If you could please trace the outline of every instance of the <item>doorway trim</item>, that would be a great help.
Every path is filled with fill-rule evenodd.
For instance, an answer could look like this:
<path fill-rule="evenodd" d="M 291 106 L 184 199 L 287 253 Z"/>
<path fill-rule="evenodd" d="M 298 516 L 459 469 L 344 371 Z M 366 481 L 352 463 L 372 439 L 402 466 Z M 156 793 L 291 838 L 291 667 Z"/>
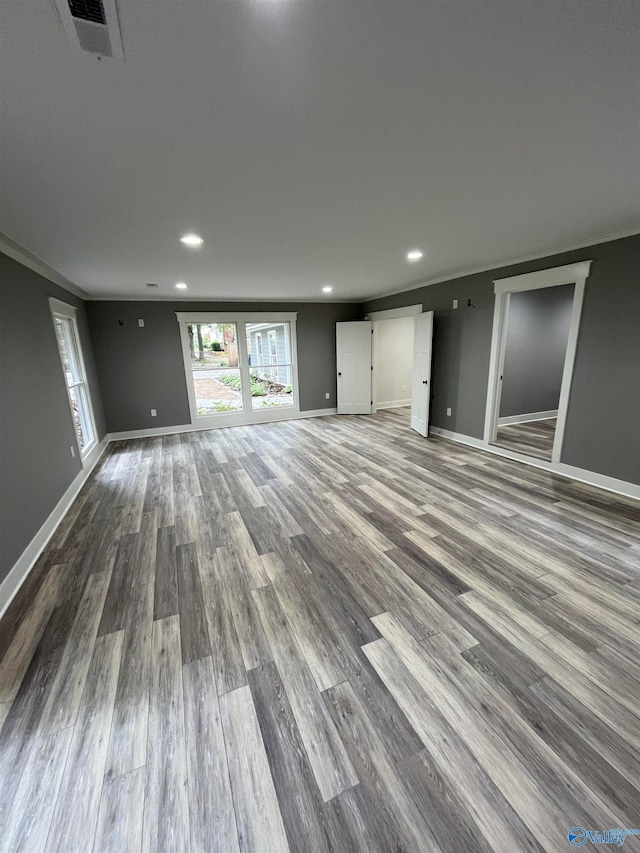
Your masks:
<path fill-rule="evenodd" d="M 551 460 L 552 464 L 560 462 L 580 324 L 585 287 L 592 260 L 494 280 L 495 301 L 483 443 L 487 447 L 496 440 L 506 344 L 510 299 L 512 293 L 570 284 L 575 284 L 569 331 L 559 399 L 557 422 Z"/>
<path fill-rule="evenodd" d="M 376 414 L 378 410 L 377 375 L 377 349 L 378 345 L 375 324 L 381 321 L 416 316 L 424 312 L 422 303 L 396 308 L 370 312 L 365 315 L 364 319 L 372 322 L 372 327 L 374 332 L 372 338 L 372 413 Z"/>
<path fill-rule="evenodd" d="M 413 305 L 390 309 L 368 312 L 363 319 L 374 322 L 391 319 L 403 318 L 417 315 L 423 313 L 423 304 L 415 304 Z"/>

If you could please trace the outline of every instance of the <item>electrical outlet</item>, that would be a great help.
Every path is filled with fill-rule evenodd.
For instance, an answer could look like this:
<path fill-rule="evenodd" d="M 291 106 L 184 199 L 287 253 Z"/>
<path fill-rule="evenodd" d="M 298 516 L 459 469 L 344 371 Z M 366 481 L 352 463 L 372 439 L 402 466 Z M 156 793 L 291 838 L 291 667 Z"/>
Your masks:
<path fill-rule="evenodd" d="M 156 417 L 157 416 L 157 412 L 155 408 L 153 408 L 149 411 L 151 411 L 151 415 L 152 417 Z"/>
<path fill-rule="evenodd" d="M 73 446 L 70 446 L 70 449 L 71 455 L 74 459 L 75 457 L 75 450 Z"/>
<path fill-rule="evenodd" d="M 453 309 L 457 309 L 458 307 L 458 301 L 459 300 L 455 299 L 453 301 Z"/>
<path fill-rule="evenodd" d="M 139 327 L 144 327 L 145 324 L 144 319 L 140 319 L 142 318 L 138 319 L 138 323 Z"/>
<path fill-rule="evenodd" d="M 447 416 L 451 416 L 452 414 L 452 410 L 451 408 L 447 408 L 446 412 Z"/>
<path fill-rule="evenodd" d="M 325 399 L 330 399 L 330 393 L 328 392 L 326 392 L 325 397 Z"/>

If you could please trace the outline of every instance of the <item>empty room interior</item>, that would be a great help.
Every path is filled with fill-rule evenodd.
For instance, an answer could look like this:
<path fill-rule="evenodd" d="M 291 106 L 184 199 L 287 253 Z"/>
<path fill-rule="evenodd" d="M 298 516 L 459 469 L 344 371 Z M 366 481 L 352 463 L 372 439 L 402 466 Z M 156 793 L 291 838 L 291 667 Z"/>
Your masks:
<path fill-rule="evenodd" d="M 0 853 L 557 853 L 575 847 L 640 849 L 640 6 L 622 0 L 450 0 L 5 0 L 0 21 Z"/>

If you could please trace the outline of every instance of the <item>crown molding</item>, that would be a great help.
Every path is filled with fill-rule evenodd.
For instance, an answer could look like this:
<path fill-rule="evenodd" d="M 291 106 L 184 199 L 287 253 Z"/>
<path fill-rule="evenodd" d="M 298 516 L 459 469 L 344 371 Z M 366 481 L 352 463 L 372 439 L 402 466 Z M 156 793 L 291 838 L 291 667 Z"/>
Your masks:
<path fill-rule="evenodd" d="M 538 260 L 558 254 L 587 248 L 603 243 L 640 235 L 640 225 L 631 228 L 611 233 L 579 242 L 550 248 L 537 252 L 472 268 L 462 269 L 453 273 L 364 297 L 360 297 L 320 300 L 316 297 L 282 297 L 265 300 L 243 297 L 197 296 L 186 296 L 182 298 L 171 296 L 144 296 L 93 294 L 86 292 L 5 234 L 0 231 L 0 251 L 57 285 L 84 300 L 91 301 L 138 302 L 253 302 L 267 301 L 271 302 L 360 304 L 472 275 L 492 271 L 530 261 Z"/>
<path fill-rule="evenodd" d="M 87 293 L 36 256 L 5 234 L 0 231 L 0 251 L 53 283 L 84 300 L 89 298 Z"/>
<path fill-rule="evenodd" d="M 172 295 L 151 297 L 139 296 L 86 294 L 82 299 L 99 302 L 137 302 L 186 303 L 228 303 L 239 304 L 243 303 L 252 304 L 274 304 L 278 303 L 291 304 L 306 304 L 315 305 L 338 304 L 359 305 L 370 298 L 359 297 L 325 300 L 320 300 L 316 297 L 272 297 L 268 298 L 250 297 L 226 297 L 218 295 L 212 296 L 189 296 L 181 297 Z"/>
<path fill-rule="evenodd" d="M 542 259 L 566 252 L 589 248 L 599 244 L 640 235 L 640 225 L 622 231 L 610 233 L 602 236 L 589 238 L 588 240 L 547 249 L 542 251 L 480 266 L 461 270 L 444 276 L 426 280 L 372 296 L 368 297 L 365 302 L 371 301 L 416 290 L 425 287 L 480 273 L 488 272 L 530 261 Z"/>

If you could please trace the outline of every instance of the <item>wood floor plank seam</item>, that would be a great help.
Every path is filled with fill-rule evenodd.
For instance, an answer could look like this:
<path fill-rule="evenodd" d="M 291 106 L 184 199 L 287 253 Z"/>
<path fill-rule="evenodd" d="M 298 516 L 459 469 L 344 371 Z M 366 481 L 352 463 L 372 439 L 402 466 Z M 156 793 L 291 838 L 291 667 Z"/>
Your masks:
<path fill-rule="evenodd" d="M 247 853 L 288 853 L 289 847 L 257 718 L 250 687 L 246 685 L 228 693 L 221 705 L 227 757 L 230 771 L 238 837 L 240 850 Z M 247 745 L 242 741 L 245 737 L 249 739 Z"/>
<path fill-rule="evenodd" d="M 143 853 L 153 853 L 160 849 L 189 850 L 189 816 L 187 800 L 187 774 L 182 685 L 182 653 L 180 647 L 179 616 L 173 615 L 154 622 L 152 654 L 152 686 L 158 688 L 152 694 L 148 735 L 147 758 L 147 772 L 143 826 Z"/>
<path fill-rule="evenodd" d="M 126 850 L 159 853 L 450 853 L 454 851 L 554 853 L 566 847 L 570 826 L 630 826 L 636 821 L 640 783 L 640 505 L 628 498 L 439 438 L 425 439 L 410 429 L 408 409 L 395 409 L 368 416 L 334 416 L 113 442 L 87 481 L 0 623 L 0 852 L 109 853 Z M 624 849 L 639 849 L 639 839 L 627 838 Z"/>
<path fill-rule="evenodd" d="M 105 709 L 97 697 L 104 692 L 109 713 L 108 726 L 110 732 L 117 680 L 121 659 L 123 632 L 117 632 L 97 638 L 92 657 L 91 666 L 81 701 L 80 713 L 76 722 L 49 830 L 46 848 L 82 852 L 92 849 L 104 779 L 104 770 L 109 740 L 109 732 L 100 734 L 99 725 L 105 714 Z M 99 666 L 103 655 L 108 666 L 106 670 Z"/>

